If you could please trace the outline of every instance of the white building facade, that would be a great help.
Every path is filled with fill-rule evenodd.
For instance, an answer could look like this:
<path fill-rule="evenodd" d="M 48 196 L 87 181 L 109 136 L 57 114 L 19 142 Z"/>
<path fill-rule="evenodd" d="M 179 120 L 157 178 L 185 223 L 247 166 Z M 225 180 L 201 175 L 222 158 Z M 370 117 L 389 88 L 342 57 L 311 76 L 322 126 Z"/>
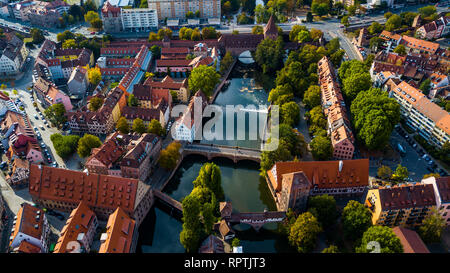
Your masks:
<path fill-rule="evenodd" d="M 143 32 L 153 30 L 158 28 L 158 17 L 156 9 L 144 8 L 138 8 L 134 9 L 121 9 L 121 16 L 123 28 L 123 31 L 134 31 L 138 32 L 143 31 Z"/>

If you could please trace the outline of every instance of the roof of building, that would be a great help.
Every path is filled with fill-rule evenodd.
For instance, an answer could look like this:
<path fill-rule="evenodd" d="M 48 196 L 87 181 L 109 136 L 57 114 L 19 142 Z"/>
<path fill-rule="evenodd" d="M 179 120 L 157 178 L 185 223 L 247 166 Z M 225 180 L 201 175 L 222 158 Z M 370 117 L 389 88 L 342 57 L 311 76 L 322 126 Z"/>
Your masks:
<path fill-rule="evenodd" d="M 106 229 L 107 238 L 101 238 L 106 240 L 100 245 L 99 253 L 130 253 L 133 240 L 133 235 L 137 232 L 136 228 L 136 224 L 134 220 L 129 217 L 119 206 L 115 211 L 115 212 L 110 215 L 107 224 Z"/>
<path fill-rule="evenodd" d="M 87 70 L 84 68 L 80 66 L 77 66 L 72 72 L 72 73 L 68 81 L 76 81 L 81 83 L 87 79 Z"/>
<path fill-rule="evenodd" d="M 119 133 L 115 132 L 107 138 L 103 144 L 98 148 L 93 149 L 91 154 L 86 161 L 85 166 L 89 166 L 92 161 L 95 160 L 102 163 L 106 167 L 108 168 L 114 163 L 122 156 L 125 151 L 125 147 L 120 143 L 120 139 L 118 139 Z"/>
<path fill-rule="evenodd" d="M 220 239 L 213 235 L 209 235 L 202 243 L 200 249 L 199 248 L 199 253 L 224 253 L 224 245 L 222 241 Z"/>
<path fill-rule="evenodd" d="M 436 178 L 436 183 L 439 193 L 441 199 L 441 203 L 450 203 L 450 176 L 445 176 L 447 177 L 442 177 Z"/>
<path fill-rule="evenodd" d="M 27 235 L 33 238 L 40 240 L 44 231 L 44 211 L 31 205 L 27 203 L 23 203 L 22 207 L 18 210 L 16 223 L 14 227 L 14 231 L 12 232 L 11 237 L 15 238 L 19 232 Z M 13 241 L 14 239 L 10 241 L 10 246 Z"/>
<path fill-rule="evenodd" d="M 120 207 L 128 212 L 132 212 L 135 207 L 137 190 L 141 182 L 136 179 L 90 173 L 46 166 L 31 164 L 30 168 L 29 189 L 30 195 L 37 199 L 45 199 L 63 202 L 76 203 L 83 201 L 91 208 L 97 207 L 107 209 L 114 209 Z"/>
<path fill-rule="evenodd" d="M 154 119 L 158 120 L 159 122 L 161 115 L 161 111 L 166 112 L 161 109 L 157 108 L 158 109 L 153 109 L 138 107 L 134 107 L 126 106 L 122 109 L 121 113 L 127 120 L 131 120 L 132 121 L 138 118 L 144 121 L 150 121 Z"/>
<path fill-rule="evenodd" d="M 401 35 L 397 34 L 384 30 L 383 30 L 381 34 L 380 33 L 380 38 L 381 38 L 385 40 L 397 40 L 397 41 L 401 39 L 402 38 Z"/>
<path fill-rule="evenodd" d="M 264 33 L 267 34 L 278 34 L 278 29 L 273 15 L 271 15 L 268 21 L 268 22 L 264 28 Z"/>
<path fill-rule="evenodd" d="M 137 168 L 141 165 L 143 161 L 150 152 L 151 148 L 152 150 L 156 144 L 160 140 L 158 136 L 153 134 L 149 134 L 145 133 L 137 140 L 129 142 L 131 144 L 127 146 L 128 151 L 123 158 L 121 162 L 121 166 L 124 166 Z"/>
<path fill-rule="evenodd" d="M 77 207 L 71 213 L 65 225 L 61 231 L 60 236 L 58 240 L 54 249 L 54 253 L 64 253 L 73 251 L 74 246 L 68 246 L 69 242 L 77 241 L 79 234 L 83 233 L 86 235 L 96 217 L 94 213 L 85 203 L 86 202 L 81 201 Z"/>
<path fill-rule="evenodd" d="M 428 249 L 420 237 L 415 231 L 402 227 L 397 226 L 397 227 L 392 228 L 393 231 L 400 240 L 401 243 L 403 247 L 404 253 L 429 253 Z"/>
<path fill-rule="evenodd" d="M 38 247 L 25 240 L 23 240 L 18 247 L 18 248 L 14 250 L 15 252 L 22 253 L 40 253 L 41 251 L 42 250 Z"/>
<path fill-rule="evenodd" d="M 409 48 L 413 48 L 419 50 L 423 50 L 431 53 L 435 53 L 439 48 L 441 46 L 437 43 L 427 41 L 419 39 L 414 38 L 409 36 L 404 35 L 403 34 L 401 43 L 405 45 L 405 46 Z"/>
<path fill-rule="evenodd" d="M 431 206 L 436 205 L 436 199 L 434 191 L 432 185 L 427 184 L 427 185 L 420 184 L 418 185 L 411 185 L 397 186 L 389 188 L 378 188 L 380 198 L 380 202 L 382 210 L 392 210 L 416 207 Z"/>
<path fill-rule="evenodd" d="M 329 188 L 337 188 L 356 187 L 367 186 L 369 182 L 369 159 L 356 159 L 354 160 L 328 161 L 308 161 L 296 162 L 292 161 L 288 162 L 277 162 L 267 173 L 274 189 L 280 190 L 283 174 L 284 174 L 302 171 L 313 185 L 320 189 Z"/>

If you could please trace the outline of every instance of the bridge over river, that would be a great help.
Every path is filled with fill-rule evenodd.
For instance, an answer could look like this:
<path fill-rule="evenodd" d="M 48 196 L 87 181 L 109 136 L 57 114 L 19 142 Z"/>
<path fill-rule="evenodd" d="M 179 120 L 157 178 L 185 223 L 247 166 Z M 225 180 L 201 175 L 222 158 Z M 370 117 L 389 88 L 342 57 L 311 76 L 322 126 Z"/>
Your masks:
<path fill-rule="evenodd" d="M 226 146 L 211 144 L 192 143 L 194 144 L 186 144 L 183 148 L 183 157 L 192 154 L 197 154 L 202 155 L 206 157 L 210 160 L 216 157 L 222 157 L 231 159 L 235 163 L 241 160 L 248 160 L 253 161 L 259 163 L 261 159 L 261 151 L 257 149 L 237 147 Z"/>

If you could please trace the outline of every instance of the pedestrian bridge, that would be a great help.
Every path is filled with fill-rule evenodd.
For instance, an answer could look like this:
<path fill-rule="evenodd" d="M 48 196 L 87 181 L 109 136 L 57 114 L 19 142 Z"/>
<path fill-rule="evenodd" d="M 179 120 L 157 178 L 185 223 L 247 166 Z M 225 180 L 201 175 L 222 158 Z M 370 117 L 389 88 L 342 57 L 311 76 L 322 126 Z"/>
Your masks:
<path fill-rule="evenodd" d="M 174 199 L 168 195 L 164 193 L 163 193 L 159 190 L 154 189 L 153 192 L 154 197 L 166 204 L 170 206 L 172 208 L 176 210 L 180 213 L 182 213 L 182 204 L 178 201 Z"/>
<path fill-rule="evenodd" d="M 189 155 L 193 154 L 202 155 L 206 157 L 210 160 L 217 157 L 229 158 L 235 163 L 242 160 L 248 160 L 260 163 L 261 157 L 261 151 L 257 149 L 237 147 L 217 145 L 211 144 L 191 143 L 193 144 L 186 144 L 183 148 L 183 157 Z"/>

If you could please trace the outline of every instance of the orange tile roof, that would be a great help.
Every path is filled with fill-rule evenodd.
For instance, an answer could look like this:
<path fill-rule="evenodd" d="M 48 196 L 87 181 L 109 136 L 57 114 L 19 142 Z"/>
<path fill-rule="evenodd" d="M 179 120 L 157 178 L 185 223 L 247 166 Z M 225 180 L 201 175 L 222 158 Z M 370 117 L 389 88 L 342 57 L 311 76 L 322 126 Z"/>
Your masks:
<path fill-rule="evenodd" d="M 41 251 L 42 250 L 38 247 L 34 245 L 29 242 L 24 240 L 25 241 L 22 241 L 16 251 L 19 253 L 40 253 Z"/>
<path fill-rule="evenodd" d="M 418 111 L 432 120 L 433 120 L 436 125 L 446 133 L 450 135 L 450 116 L 448 112 L 442 109 L 437 105 L 427 98 L 422 92 L 415 88 L 410 85 L 404 81 L 403 81 L 395 87 L 393 89 L 394 92 L 413 105 Z"/>
<path fill-rule="evenodd" d="M 384 29 L 380 35 L 380 39 L 381 38 L 385 40 L 398 40 L 396 41 L 400 40 L 401 36 L 398 34 L 393 33 L 385 30 Z"/>
<path fill-rule="evenodd" d="M 402 38 L 402 42 L 405 46 L 409 48 L 413 48 L 419 50 L 423 50 L 429 52 L 433 54 L 439 49 L 440 45 L 436 43 L 423 40 L 414 38 L 409 36 L 403 35 Z"/>
<path fill-rule="evenodd" d="M 107 138 L 103 144 L 97 149 L 93 150 L 92 154 L 86 161 L 85 165 L 89 165 L 92 160 L 97 160 L 103 164 L 108 168 L 115 162 L 120 158 L 125 151 L 123 146 L 118 143 L 117 137 L 119 134 L 117 131 Z"/>
<path fill-rule="evenodd" d="M 64 253 L 72 251 L 74 249 L 68 249 L 68 243 L 73 241 L 77 241 L 77 238 L 80 233 L 87 233 L 91 226 L 92 222 L 96 217 L 93 211 L 82 201 L 79 204 L 77 208 L 72 211 L 65 225 L 61 231 L 60 236 L 54 249 L 54 253 Z"/>
<path fill-rule="evenodd" d="M 273 187 L 276 191 L 280 191 L 282 187 L 282 176 L 284 174 L 302 171 L 313 185 L 318 187 L 318 189 L 356 187 L 367 186 L 369 179 L 369 159 L 357 159 L 355 160 L 326 161 L 278 162 L 267 173 Z M 343 163 L 341 171 L 339 171 L 339 162 Z"/>
<path fill-rule="evenodd" d="M 416 232 L 412 230 L 397 226 L 392 229 L 393 231 L 400 240 L 400 241 L 403 246 L 404 253 L 430 253 L 428 249 L 424 243 Z"/>
<path fill-rule="evenodd" d="M 99 253 L 130 253 L 134 233 L 137 232 L 136 227 L 135 221 L 133 220 L 119 207 L 114 213 L 110 215 L 107 224 L 107 228 L 106 232 L 107 236 L 106 240 L 100 245 Z"/>
<path fill-rule="evenodd" d="M 29 187 L 30 194 L 33 198 L 40 199 L 46 199 L 77 204 L 82 200 L 91 208 L 97 207 L 107 209 L 114 209 L 120 207 L 129 213 L 133 212 L 135 205 L 138 185 L 140 182 L 136 179 L 105 175 L 95 174 L 88 174 L 84 172 L 38 165 L 33 164 L 30 166 Z"/>
<path fill-rule="evenodd" d="M 10 235 L 14 238 L 16 237 L 19 232 L 20 232 L 34 238 L 40 240 L 43 232 L 44 218 L 44 213 L 41 209 L 34 207 L 27 203 L 24 203 L 17 214 L 17 218 L 13 233 Z M 11 244 L 14 239 L 10 241 L 10 246 Z"/>

